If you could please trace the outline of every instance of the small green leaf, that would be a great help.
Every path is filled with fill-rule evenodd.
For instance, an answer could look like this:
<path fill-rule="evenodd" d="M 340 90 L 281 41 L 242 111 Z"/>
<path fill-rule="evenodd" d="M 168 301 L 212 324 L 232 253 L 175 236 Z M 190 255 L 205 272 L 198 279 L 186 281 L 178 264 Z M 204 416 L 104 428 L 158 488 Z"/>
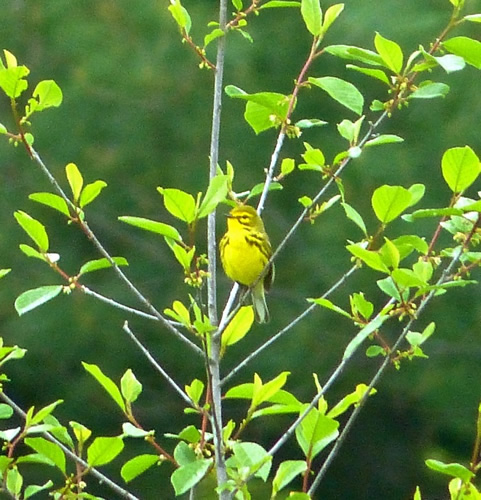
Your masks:
<path fill-rule="evenodd" d="M 468 145 L 464 147 L 457 147 L 448 149 L 443 155 L 441 164 L 443 176 L 450 189 L 455 193 L 459 193 L 471 186 L 478 177 L 480 172 L 480 162 L 478 157 Z"/>
<path fill-rule="evenodd" d="M 225 200 L 228 192 L 228 187 L 229 177 L 226 175 L 218 175 L 211 179 L 206 193 L 200 205 L 198 216 L 199 219 L 204 217 L 211 213 L 217 206 L 221 202 Z"/>
<path fill-rule="evenodd" d="M 66 460 L 65 455 L 62 449 L 56 444 L 45 439 L 41 437 L 26 437 L 24 443 L 41 455 L 42 455 L 48 459 L 52 462 L 65 474 L 66 468 Z"/>
<path fill-rule="evenodd" d="M 302 129 L 306 129 L 314 127 L 323 126 L 329 123 L 327 122 L 322 120 L 316 119 L 302 119 L 295 123 L 295 126 Z"/>
<path fill-rule="evenodd" d="M 341 308 L 329 300 L 324 298 L 319 298 L 315 299 L 307 299 L 308 301 L 316 304 L 336 312 L 350 319 L 352 319 L 350 314 L 345 311 Z"/>
<path fill-rule="evenodd" d="M 344 360 L 348 359 L 357 349 L 365 339 L 379 328 L 390 317 L 387 315 L 383 316 L 379 315 L 372 320 L 363 328 L 359 331 L 355 337 L 350 341 L 344 352 L 343 359 Z"/>
<path fill-rule="evenodd" d="M 107 183 L 101 180 L 97 180 L 92 183 L 87 184 L 83 189 L 80 196 L 79 205 L 82 209 L 84 207 L 96 199 L 101 192 L 107 185 Z"/>
<path fill-rule="evenodd" d="M 374 308 L 373 304 L 364 297 L 364 295 L 361 291 L 360 293 L 355 293 L 350 296 L 350 302 L 352 314 L 356 316 L 361 315 L 364 319 L 369 320 L 372 315 Z"/>
<path fill-rule="evenodd" d="M 340 4 L 331 5 L 326 11 L 324 17 L 323 25 L 322 26 L 322 31 L 324 35 L 336 19 L 337 19 L 344 9 L 344 4 L 340 3 Z"/>
<path fill-rule="evenodd" d="M 237 442 L 232 445 L 233 455 L 232 460 L 235 464 L 238 470 L 246 469 L 256 477 L 260 478 L 264 481 L 266 481 L 272 464 L 272 458 L 263 447 L 256 443 L 252 442 Z"/>
<path fill-rule="evenodd" d="M 106 258 L 102 258 L 90 261 L 89 261 L 82 265 L 79 271 L 79 276 L 87 273 L 97 271 L 103 269 L 112 267 L 111 262 Z M 122 257 L 112 257 L 112 261 L 118 266 L 127 266 L 128 264 L 127 260 Z"/>
<path fill-rule="evenodd" d="M 350 83 L 336 77 L 325 77 L 317 78 L 309 77 L 308 82 L 317 86 L 326 92 L 335 100 L 341 104 L 361 116 L 364 103 L 364 98 L 357 88 Z"/>
<path fill-rule="evenodd" d="M 202 395 L 204 391 L 205 386 L 203 382 L 198 379 L 194 379 L 190 385 L 186 385 L 185 387 L 185 391 L 186 393 L 191 399 L 195 404 L 198 404 Z"/>
<path fill-rule="evenodd" d="M 37 258 L 45 262 L 47 260 L 45 256 L 30 246 L 25 244 L 20 244 L 19 247 L 20 249 L 26 256 L 31 257 Z"/>
<path fill-rule="evenodd" d="M 34 111 L 41 111 L 50 107 L 58 107 L 62 102 L 63 97 L 62 92 L 60 88 L 55 81 L 51 80 L 46 80 L 38 83 L 33 93 L 33 97 L 38 99 L 38 106 L 37 104 Z"/>
<path fill-rule="evenodd" d="M 176 22 L 180 29 L 183 30 L 188 34 L 190 31 L 192 23 L 190 16 L 188 12 L 181 4 L 180 0 L 171 0 L 171 4 L 168 9 Z"/>
<path fill-rule="evenodd" d="M 390 82 L 384 70 L 369 68 L 360 67 L 352 64 L 346 64 L 346 68 L 354 70 L 365 75 L 379 80 L 388 85 L 390 85 Z"/>
<path fill-rule="evenodd" d="M 383 134 L 385 135 L 380 135 L 370 140 L 365 143 L 365 147 L 375 146 L 384 144 L 397 143 L 404 142 L 404 139 L 396 135 L 388 134 Z"/>
<path fill-rule="evenodd" d="M 36 308 L 59 295 L 63 288 L 61 285 L 53 285 L 49 286 L 44 286 L 23 292 L 15 301 L 15 309 L 20 316 Z"/>
<path fill-rule="evenodd" d="M 83 178 L 77 166 L 73 163 L 68 163 L 65 169 L 68 181 L 73 195 L 74 201 L 76 203 L 78 202 L 83 186 Z"/>
<path fill-rule="evenodd" d="M 263 4 L 258 7 L 259 10 L 267 8 L 275 8 L 294 7 L 298 8 L 302 5 L 300 1 L 278 0 L 271 0 Z"/>
<path fill-rule="evenodd" d="M 375 46 L 378 53 L 381 57 L 386 67 L 392 70 L 395 74 L 399 74 L 401 71 L 403 63 L 403 54 L 401 49 L 399 45 L 395 42 L 385 38 L 378 33 L 376 33 L 374 41 Z"/>
<path fill-rule="evenodd" d="M 152 436 L 154 435 L 154 431 L 147 431 L 143 429 L 141 429 L 135 426 L 129 422 L 124 422 L 126 423 L 122 424 L 123 437 L 141 438 L 145 439 L 148 436 Z"/>
<path fill-rule="evenodd" d="M 261 378 L 256 374 L 254 376 L 254 390 L 251 404 L 251 408 L 255 408 L 261 404 L 265 402 L 270 400 L 276 393 L 280 391 L 285 384 L 290 373 L 289 371 L 284 371 L 276 377 L 263 385 Z"/>
<path fill-rule="evenodd" d="M 360 228 L 363 233 L 367 236 L 367 230 L 364 222 L 361 215 L 350 205 L 346 203 L 341 203 L 341 204 L 345 211 L 347 217 L 351 220 Z"/>
<path fill-rule="evenodd" d="M 283 159 L 281 163 L 281 175 L 286 176 L 292 172 L 295 168 L 295 160 L 291 158 L 283 158 Z"/>
<path fill-rule="evenodd" d="M 227 326 L 222 334 L 222 346 L 224 350 L 228 345 L 232 345 L 244 338 L 251 328 L 254 321 L 254 314 L 252 306 L 242 306 L 234 316 Z"/>
<path fill-rule="evenodd" d="M 320 0 L 301 0 L 301 14 L 304 21 L 308 30 L 312 35 L 317 36 L 321 34 L 322 30 L 322 13 L 320 5 Z"/>
<path fill-rule="evenodd" d="M 457 463 L 446 464 L 437 460 L 429 459 L 424 463 L 431 469 L 444 474 L 454 477 L 459 478 L 464 482 L 469 482 L 475 475 L 474 473 L 462 465 Z"/>
<path fill-rule="evenodd" d="M 15 56 L 7 50 L 3 50 L 7 64 L 6 69 L 0 61 L 0 86 L 8 97 L 12 99 L 18 98 L 28 87 L 28 82 L 24 79 L 30 72 L 28 68 L 24 66 L 18 66 Z"/>
<path fill-rule="evenodd" d="M 49 240 L 44 226 L 38 221 L 26 213 L 22 211 L 15 211 L 14 215 L 18 223 L 35 243 L 38 247 L 40 251 L 45 253 L 48 252 L 49 244 Z"/>
<path fill-rule="evenodd" d="M 214 459 L 200 459 L 178 468 L 171 474 L 171 482 L 174 488 L 176 496 L 181 495 L 188 491 L 201 481 L 209 469 Z"/>
<path fill-rule="evenodd" d="M 314 407 L 307 415 L 296 429 L 295 434 L 299 445 L 307 458 L 313 459 L 319 453 L 328 445 L 338 437 L 339 433 L 338 428 L 340 423 L 322 414 Z"/>
<path fill-rule="evenodd" d="M 471 38 L 463 36 L 460 36 L 451 38 L 443 42 L 442 46 L 449 52 L 463 58 L 466 62 L 466 63 L 471 65 L 478 69 L 481 69 L 481 42 Z"/>
<path fill-rule="evenodd" d="M 347 250 L 362 261 L 367 265 L 373 269 L 381 272 L 388 273 L 389 269 L 388 268 L 381 257 L 378 252 L 368 250 L 358 245 L 354 244 L 346 245 Z"/>
<path fill-rule="evenodd" d="M 282 489 L 290 483 L 293 479 L 299 475 L 303 474 L 307 469 L 306 461 L 302 460 L 287 460 L 280 463 L 272 484 L 272 498 Z"/>
<path fill-rule="evenodd" d="M 170 225 L 144 218 L 132 216 L 120 216 L 119 220 L 126 223 L 136 227 L 156 233 L 169 238 L 173 240 L 178 242 L 183 241 L 177 229 Z"/>
<path fill-rule="evenodd" d="M 384 62 L 380 55 L 373 51 L 372 51 L 354 46 L 342 45 L 332 45 L 325 48 L 324 51 L 330 54 L 343 59 L 352 60 L 360 62 L 366 64 L 377 66 L 384 66 Z"/>
<path fill-rule="evenodd" d="M 41 409 L 36 413 L 34 414 L 32 418 L 27 421 L 29 422 L 27 422 L 29 426 L 35 425 L 41 423 L 46 417 L 50 415 L 53 411 L 59 404 L 63 403 L 63 400 L 58 400 L 46 406 Z"/>
<path fill-rule="evenodd" d="M 12 269 L 0 269 L 0 279 L 7 275 L 11 270 Z"/>
<path fill-rule="evenodd" d="M 410 99 L 428 99 L 441 97 L 445 97 L 448 93 L 450 89 L 449 86 L 443 83 L 433 82 L 429 81 L 425 81 L 412 93 L 407 97 Z"/>
<path fill-rule="evenodd" d="M 6 488 L 10 493 L 13 498 L 19 498 L 20 493 L 23 485 L 23 478 L 21 474 L 16 466 L 12 467 L 14 468 L 9 468 L 6 473 Z"/>
<path fill-rule="evenodd" d="M 393 186 L 385 185 L 376 189 L 372 197 L 372 206 L 377 218 L 384 224 L 386 224 L 397 218 L 403 211 L 411 205 L 412 201 L 412 195 L 410 191 L 400 186 Z"/>
<path fill-rule="evenodd" d="M 356 405 L 364 398 L 368 388 L 367 384 L 358 384 L 355 391 L 349 394 L 343 398 L 328 412 L 326 416 L 330 418 L 335 418 L 344 413 L 348 410 L 351 406 Z M 369 395 L 374 395 L 376 392 L 376 390 L 372 388 Z"/>
<path fill-rule="evenodd" d="M 127 483 L 131 481 L 140 475 L 153 466 L 157 464 L 161 465 L 161 462 L 158 455 L 148 454 L 143 454 L 135 457 L 131 459 L 124 464 L 121 469 L 121 475 L 124 481 Z"/>
<path fill-rule="evenodd" d="M 465 20 L 477 23 L 481 23 L 481 14 L 475 14 L 471 15 L 468 15 L 464 16 L 464 18 Z"/>
<path fill-rule="evenodd" d="M 48 490 L 48 489 L 52 488 L 53 484 L 54 484 L 53 481 L 49 480 L 47 482 L 42 485 L 30 485 L 25 488 L 24 499 L 25 500 L 42 491 Z"/>
<path fill-rule="evenodd" d="M 92 433 L 92 431 L 83 425 L 79 423 L 74 421 L 70 421 L 69 424 L 73 431 L 75 437 L 79 443 L 83 446 L 83 445 L 90 437 Z"/>
<path fill-rule="evenodd" d="M 96 437 L 87 450 L 87 461 L 90 467 L 96 467 L 110 463 L 114 459 L 120 454 L 124 447 L 124 440 L 120 437 Z"/>
<path fill-rule="evenodd" d="M 2 403 L 0 403 L 0 419 L 6 419 L 10 418 L 13 414 L 13 410 L 9 405 Z"/>
<path fill-rule="evenodd" d="M 29 195 L 29 199 L 50 207 L 69 217 L 70 213 L 68 206 L 65 200 L 59 196 L 55 194 L 46 192 L 40 193 L 33 193 Z"/>
<path fill-rule="evenodd" d="M 121 392 L 123 397 L 127 403 L 134 403 L 142 391 L 142 385 L 137 379 L 131 369 L 128 369 L 124 374 L 121 379 Z"/>
<path fill-rule="evenodd" d="M 86 371 L 92 375 L 102 386 L 121 409 L 124 413 L 126 410 L 125 403 L 119 390 L 117 386 L 110 378 L 105 375 L 97 365 L 93 364 L 89 364 L 85 362 L 81 362 Z"/>
<path fill-rule="evenodd" d="M 219 28 L 214 28 L 213 30 L 204 37 L 204 49 L 213 41 L 218 38 L 223 37 L 225 34 L 223 30 Z"/>
<path fill-rule="evenodd" d="M 266 183 L 259 183 L 254 186 L 249 193 L 249 194 L 246 199 L 246 201 L 256 196 L 260 195 L 263 191 L 265 184 Z M 283 187 L 280 183 L 276 182 L 271 182 L 269 185 L 268 191 L 270 192 L 276 190 L 281 190 L 284 188 Z"/>
<path fill-rule="evenodd" d="M 164 201 L 164 206 L 172 215 L 189 224 L 195 220 L 196 212 L 196 203 L 193 196 L 181 190 L 173 188 L 164 188 L 158 187 L 157 189 L 160 194 L 162 194 Z"/>

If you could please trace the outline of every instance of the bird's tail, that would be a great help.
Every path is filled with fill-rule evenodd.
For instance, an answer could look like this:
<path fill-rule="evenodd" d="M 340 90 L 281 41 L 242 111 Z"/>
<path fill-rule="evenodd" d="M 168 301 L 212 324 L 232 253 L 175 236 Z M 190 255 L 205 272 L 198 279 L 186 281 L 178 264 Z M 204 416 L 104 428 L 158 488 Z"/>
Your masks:
<path fill-rule="evenodd" d="M 260 280 L 251 291 L 252 301 L 254 310 L 255 318 L 258 323 L 265 323 L 269 322 L 270 318 L 268 308 L 266 302 L 265 296 L 264 285 L 263 280 Z"/>

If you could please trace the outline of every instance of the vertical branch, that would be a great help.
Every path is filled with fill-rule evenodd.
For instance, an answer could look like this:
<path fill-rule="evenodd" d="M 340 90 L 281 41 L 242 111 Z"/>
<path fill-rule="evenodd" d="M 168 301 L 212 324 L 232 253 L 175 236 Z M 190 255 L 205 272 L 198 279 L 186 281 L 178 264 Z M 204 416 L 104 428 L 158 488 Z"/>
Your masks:
<path fill-rule="evenodd" d="M 220 354 L 221 340 L 220 336 L 211 336 L 211 348 L 207 350 L 209 371 L 212 394 L 212 428 L 215 450 L 217 482 L 218 486 L 225 484 L 227 480 L 222 433 L 222 406 L 220 376 Z M 211 133 L 209 179 L 215 178 L 218 161 L 219 149 L 220 124 L 222 101 L 223 76 L 226 40 L 224 36 L 218 39 L 214 86 L 212 128 Z M 207 288 L 208 312 L 211 323 L 217 325 L 216 282 L 216 235 L 215 226 L 216 216 L 214 211 L 208 217 L 208 268 L 209 274 Z M 227 0 L 219 0 L 219 24 L 221 29 L 226 32 Z M 219 498 L 224 499 L 228 497 L 228 491 L 220 491 Z"/>

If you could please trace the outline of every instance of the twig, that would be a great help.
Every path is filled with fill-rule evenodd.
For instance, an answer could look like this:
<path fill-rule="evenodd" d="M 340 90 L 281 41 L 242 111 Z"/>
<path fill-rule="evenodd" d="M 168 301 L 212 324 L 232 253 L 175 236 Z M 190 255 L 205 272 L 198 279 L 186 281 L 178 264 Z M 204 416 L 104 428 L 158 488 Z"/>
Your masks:
<path fill-rule="evenodd" d="M 191 348 L 195 352 L 199 355 L 204 355 L 201 349 L 183 336 L 181 332 L 174 327 L 166 318 L 164 318 L 131 281 L 114 261 L 109 253 L 98 239 L 85 220 L 77 220 L 80 226 L 88 238 L 102 255 L 108 260 L 119 277 L 131 292 L 163 325 L 169 331 Z M 65 201 L 73 213 L 76 213 L 76 207 L 67 196 L 35 150 L 31 147 L 32 158 L 49 180 L 57 192 Z"/>
<path fill-rule="evenodd" d="M 77 456 L 67 447 L 48 432 L 43 432 L 42 436 L 59 447 L 71 460 L 83 467 L 83 469 L 107 486 L 120 497 L 130 500 L 139 500 L 137 497 L 120 487 L 106 476 L 91 466 L 86 462 Z M 6 403 L 13 408 L 15 412 L 25 420 L 26 414 L 20 407 L 3 392 L 0 392 L 0 398 Z"/>
<path fill-rule="evenodd" d="M 156 370 L 174 389 L 187 404 L 192 407 L 196 408 L 195 404 L 190 398 L 178 385 L 157 362 L 150 353 L 143 345 L 138 339 L 136 335 L 130 329 L 127 321 L 125 321 L 123 326 L 123 330 L 127 333 L 132 340 L 141 351 L 151 364 Z"/>
<path fill-rule="evenodd" d="M 225 376 L 221 381 L 222 386 L 233 377 L 243 368 L 263 351 L 292 329 L 298 323 L 319 306 L 312 304 L 293 320 L 285 327 L 251 353 Z M 326 298 L 330 295 L 350 277 L 355 272 L 358 267 L 355 265 L 348 271 L 328 290 L 320 298 Z"/>

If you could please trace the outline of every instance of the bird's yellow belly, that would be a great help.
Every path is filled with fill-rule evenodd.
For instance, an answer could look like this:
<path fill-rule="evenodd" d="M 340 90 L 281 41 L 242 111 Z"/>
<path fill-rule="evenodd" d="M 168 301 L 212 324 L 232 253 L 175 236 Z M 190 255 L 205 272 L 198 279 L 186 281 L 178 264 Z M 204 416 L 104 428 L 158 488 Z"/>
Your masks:
<path fill-rule="evenodd" d="M 227 276 L 234 281 L 247 286 L 252 285 L 257 279 L 264 268 L 267 262 L 264 255 L 260 251 L 257 246 L 247 243 L 244 238 L 236 239 L 231 238 L 224 251 L 224 265 Z"/>

